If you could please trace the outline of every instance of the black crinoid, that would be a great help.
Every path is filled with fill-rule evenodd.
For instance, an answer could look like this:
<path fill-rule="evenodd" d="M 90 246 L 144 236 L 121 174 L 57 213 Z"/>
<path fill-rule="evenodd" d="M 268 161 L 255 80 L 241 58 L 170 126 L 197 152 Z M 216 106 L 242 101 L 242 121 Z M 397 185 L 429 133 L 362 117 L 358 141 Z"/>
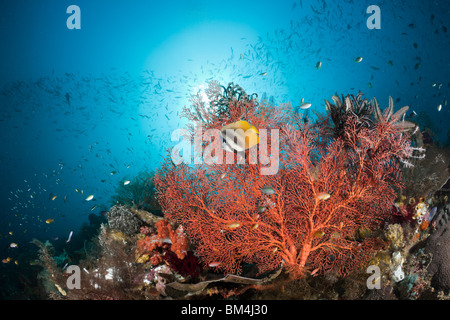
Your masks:
<path fill-rule="evenodd" d="M 358 129 L 364 127 L 369 128 L 373 122 L 372 117 L 374 109 L 372 103 L 368 100 L 366 98 L 362 99 L 363 93 L 359 92 L 356 97 L 352 94 L 346 96 L 342 95 L 342 99 L 335 95 L 332 96 L 333 104 L 326 100 L 325 101 L 327 113 L 328 113 L 332 120 L 334 125 L 334 133 L 336 137 L 343 137 L 345 125 L 350 117 L 354 117 L 357 119 L 356 128 Z"/>
<path fill-rule="evenodd" d="M 250 95 L 246 93 L 244 89 L 240 86 L 231 82 L 230 82 L 227 87 L 221 85 L 222 89 L 222 93 L 217 96 L 217 99 L 212 102 L 215 108 L 215 109 L 219 116 L 224 115 L 228 116 L 229 107 L 232 103 L 241 102 L 251 102 L 257 105 L 259 103 L 257 102 L 258 94 L 254 93 Z"/>
<path fill-rule="evenodd" d="M 325 100 L 327 112 L 333 121 L 335 134 L 337 136 L 342 137 L 345 125 L 348 119 L 352 117 L 356 118 L 356 128 L 357 130 L 363 127 L 367 128 L 371 128 L 375 122 L 390 122 L 401 131 L 406 131 L 416 128 L 415 124 L 404 120 L 404 116 L 409 108 L 408 106 L 405 106 L 394 113 L 394 103 L 392 97 L 389 97 L 389 106 L 382 112 L 375 96 L 372 100 L 362 99 L 363 93 L 359 92 L 357 96 L 352 95 L 342 96 L 342 100 L 336 95 L 332 95 L 333 104 Z"/>

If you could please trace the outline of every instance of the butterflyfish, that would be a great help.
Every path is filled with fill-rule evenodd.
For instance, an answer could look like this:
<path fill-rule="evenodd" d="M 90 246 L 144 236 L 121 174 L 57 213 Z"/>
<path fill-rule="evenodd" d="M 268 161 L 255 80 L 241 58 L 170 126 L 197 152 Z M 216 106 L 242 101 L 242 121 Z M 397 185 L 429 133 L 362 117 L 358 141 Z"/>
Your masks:
<path fill-rule="evenodd" d="M 222 143 L 222 148 L 227 151 L 232 152 L 236 151 L 241 152 L 251 148 L 259 143 L 259 132 L 255 127 L 244 120 L 241 120 L 222 127 L 221 131 Z"/>

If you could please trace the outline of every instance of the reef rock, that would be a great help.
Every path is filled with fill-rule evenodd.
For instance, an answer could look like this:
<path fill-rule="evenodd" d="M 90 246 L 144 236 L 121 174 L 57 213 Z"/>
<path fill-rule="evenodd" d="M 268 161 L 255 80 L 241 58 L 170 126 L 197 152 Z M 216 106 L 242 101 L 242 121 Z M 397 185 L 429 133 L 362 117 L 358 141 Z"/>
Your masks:
<path fill-rule="evenodd" d="M 434 223 L 436 224 L 436 229 L 427 240 L 425 251 L 428 253 L 432 253 L 432 260 L 428 268 L 428 271 L 432 277 L 431 284 L 435 289 L 440 291 L 442 290 L 447 293 L 450 291 L 450 225 L 448 221 L 450 217 L 450 204 L 447 204 L 436 216 Z"/>
<path fill-rule="evenodd" d="M 160 217 L 149 212 L 144 210 L 141 210 L 133 207 L 129 210 L 133 213 L 141 220 L 150 225 L 154 225 L 155 224 L 159 221 L 165 219 L 162 217 Z"/>
<path fill-rule="evenodd" d="M 119 231 L 126 235 L 131 235 L 135 233 L 139 232 L 139 230 L 142 225 L 142 221 L 137 218 L 127 207 L 119 205 L 114 205 L 109 211 L 106 216 L 110 227 Z"/>

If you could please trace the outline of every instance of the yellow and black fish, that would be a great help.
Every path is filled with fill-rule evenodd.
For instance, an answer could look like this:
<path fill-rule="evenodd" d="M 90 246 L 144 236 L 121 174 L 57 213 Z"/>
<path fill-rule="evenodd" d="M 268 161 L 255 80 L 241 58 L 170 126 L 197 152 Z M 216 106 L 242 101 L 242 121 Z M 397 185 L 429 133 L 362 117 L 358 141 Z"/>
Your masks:
<path fill-rule="evenodd" d="M 232 152 L 234 151 L 241 152 L 251 148 L 259 143 L 259 132 L 255 127 L 244 120 L 241 120 L 225 126 L 221 129 L 221 136 L 223 141 L 222 146 L 224 150 Z"/>

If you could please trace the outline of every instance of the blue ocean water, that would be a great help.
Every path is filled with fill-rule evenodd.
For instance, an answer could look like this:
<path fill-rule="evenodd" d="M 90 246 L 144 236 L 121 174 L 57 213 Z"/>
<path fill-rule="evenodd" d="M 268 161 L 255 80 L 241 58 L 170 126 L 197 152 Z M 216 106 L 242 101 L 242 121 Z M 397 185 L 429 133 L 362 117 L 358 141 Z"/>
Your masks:
<path fill-rule="evenodd" d="M 412 120 L 433 131 L 434 139 L 442 145 L 450 145 L 450 78 L 449 1 L 375 1 L 271 1 L 227 0 L 168 1 L 42 0 L 36 1 L 4 0 L 0 2 L 0 129 L 0 256 L 26 261 L 24 249 L 32 238 L 66 240 L 71 230 L 75 236 L 83 223 L 89 223 L 89 214 L 98 215 L 112 205 L 111 198 L 119 186 L 142 172 L 157 169 L 170 144 L 170 132 L 185 125 L 185 120 L 179 117 L 182 107 L 189 104 L 189 97 L 205 87 L 210 80 L 217 80 L 225 85 L 233 81 L 249 92 L 270 97 L 276 103 L 299 104 L 302 98 L 312 103 L 312 111 L 325 112 L 324 99 L 330 100 L 332 95 L 363 92 L 367 98 L 377 97 L 383 108 L 387 106 L 389 96 L 393 97 L 397 108 L 407 105 L 418 115 Z M 368 29 L 367 22 L 372 13 L 366 13 L 371 4 L 380 8 L 380 29 Z M 72 13 L 66 11 L 73 4 L 80 9 L 80 29 L 68 29 L 67 22 Z M 9 248 L 11 242 L 18 243 L 18 248 Z M 361 62 L 354 62 L 357 57 L 363 57 Z M 93 201 L 84 200 L 93 194 Z"/>

